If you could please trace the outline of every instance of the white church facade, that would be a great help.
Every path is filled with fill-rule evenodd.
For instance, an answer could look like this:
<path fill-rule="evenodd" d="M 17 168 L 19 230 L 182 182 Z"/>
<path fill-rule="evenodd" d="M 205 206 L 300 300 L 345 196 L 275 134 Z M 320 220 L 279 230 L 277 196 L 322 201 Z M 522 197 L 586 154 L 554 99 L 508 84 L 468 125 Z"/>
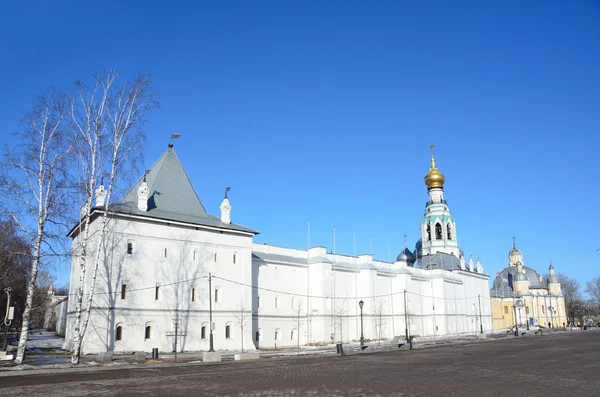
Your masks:
<path fill-rule="evenodd" d="M 436 166 L 432 154 L 430 170 L 425 178 L 429 196 L 421 226 L 421 238 L 412 253 L 406 246 L 393 264 L 374 260 L 371 255 L 350 256 L 328 253 L 324 246 L 301 250 L 252 243 L 257 231 L 231 222 L 231 206 L 226 191 L 219 218 L 207 213 L 170 144 L 166 151 L 134 185 L 119 203 L 110 206 L 110 229 L 104 243 L 90 322 L 81 348 L 84 354 L 108 351 L 173 351 L 177 339 L 177 351 L 200 351 L 209 349 L 211 327 L 215 350 L 235 350 L 358 341 L 362 335 L 368 340 L 490 332 L 492 327 L 488 279 L 480 263 L 466 262 L 457 242 L 456 223 L 443 196 L 444 177 Z M 71 269 L 70 293 L 74 294 L 80 278 L 76 257 L 80 237 L 73 228 L 73 261 Z M 75 309 L 75 299 L 69 301 L 65 348 L 72 344 Z M 94 211 L 99 213 L 102 197 L 99 196 Z M 91 222 L 92 233 L 99 222 Z"/>

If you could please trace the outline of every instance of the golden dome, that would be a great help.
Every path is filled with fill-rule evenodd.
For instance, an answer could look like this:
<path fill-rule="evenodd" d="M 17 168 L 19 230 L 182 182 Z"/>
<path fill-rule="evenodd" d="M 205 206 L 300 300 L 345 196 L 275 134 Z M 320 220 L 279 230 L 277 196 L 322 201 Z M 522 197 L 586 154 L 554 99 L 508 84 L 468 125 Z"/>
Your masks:
<path fill-rule="evenodd" d="M 442 188 L 445 181 L 445 176 L 437 169 L 433 153 L 432 152 L 431 159 L 431 167 L 429 171 L 426 175 L 424 179 L 425 183 L 428 188 Z"/>

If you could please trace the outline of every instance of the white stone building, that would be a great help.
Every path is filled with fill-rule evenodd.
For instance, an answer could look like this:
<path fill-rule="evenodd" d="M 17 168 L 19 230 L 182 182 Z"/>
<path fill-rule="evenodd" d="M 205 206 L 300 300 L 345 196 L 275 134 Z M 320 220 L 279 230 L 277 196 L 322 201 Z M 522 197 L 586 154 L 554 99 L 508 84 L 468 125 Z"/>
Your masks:
<path fill-rule="evenodd" d="M 150 168 L 150 172 L 138 181 L 119 203 L 111 206 L 111 228 L 105 241 L 98 282 L 94 295 L 93 313 L 83 344 L 83 354 L 109 350 L 120 351 L 150 350 L 156 347 L 163 351 L 172 351 L 175 345 L 175 322 L 177 326 L 177 350 L 182 351 L 208 350 L 211 308 L 215 350 L 234 350 L 279 347 L 358 340 L 361 334 L 359 301 L 363 301 L 363 333 L 366 340 L 387 339 L 407 336 L 438 336 L 491 330 L 491 321 L 488 279 L 480 263 L 466 263 L 457 242 L 456 224 L 443 197 L 444 176 L 437 170 L 432 154 L 432 166 L 425 179 L 429 195 L 422 227 L 422 237 L 413 253 L 405 247 L 394 263 L 375 261 L 371 255 L 347 256 L 328 253 L 325 247 L 298 250 L 252 243 L 255 230 L 230 222 L 231 207 L 226 192 L 220 218 L 208 215 L 170 144 L 168 149 Z M 73 228 L 73 260 L 70 285 L 74 294 L 78 283 L 77 250 L 79 238 Z M 72 343 L 75 303 L 69 299 L 66 347 Z M 99 222 L 92 222 L 91 226 L 94 230 Z"/>

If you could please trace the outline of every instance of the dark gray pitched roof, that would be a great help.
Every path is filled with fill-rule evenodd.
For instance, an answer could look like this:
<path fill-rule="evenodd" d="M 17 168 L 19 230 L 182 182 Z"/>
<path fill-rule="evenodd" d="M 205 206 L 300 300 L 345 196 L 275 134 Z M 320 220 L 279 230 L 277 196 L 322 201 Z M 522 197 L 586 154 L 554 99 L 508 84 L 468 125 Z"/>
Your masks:
<path fill-rule="evenodd" d="M 434 253 L 436 254 L 422 256 L 418 261 L 415 266 L 422 269 L 429 269 L 458 270 L 462 270 L 460 264 L 460 260 L 456 256 L 440 252 Z"/>
<path fill-rule="evenodd" d="M 146 180 L 149 191 L 148 206 L 148 211 L 140 211 L 137 206 L 138 200 L 138 195 L 137 191 L 143 180 L 143 176 L 138 180 L 118 203 L 111 206 L 111 210 L 122 213 L 176 221 L 258 234 L 258 232 L 237 224 L 225 224 L 218 218 L 207 213 L 194 188 L 172 147 L 169 147 L 150 168 Z"/>

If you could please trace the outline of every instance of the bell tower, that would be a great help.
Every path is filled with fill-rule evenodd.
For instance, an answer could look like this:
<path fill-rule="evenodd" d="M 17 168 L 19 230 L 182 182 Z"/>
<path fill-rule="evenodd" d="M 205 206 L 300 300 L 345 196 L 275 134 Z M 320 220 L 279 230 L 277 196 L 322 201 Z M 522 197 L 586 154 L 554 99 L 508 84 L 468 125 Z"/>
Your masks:
<path fill-rule="evenodd" d="M 448 204 L 444 198 L 443 186 L 445 182 L 445 177 L 437 168 L 433 150 L 434 144 L 430 145 L 431 153 L 431 163 L 429 172 L 425 176 L 424 181 L 427 187 L 429 199 L 426 204 L 424 217 L 421 222 L 422 255 L 430 255 L 441 252 L 453 255 L 460 259 L 460 251 L 457 240 L 456 227 L 456 222 L 449 209 Z"/>

